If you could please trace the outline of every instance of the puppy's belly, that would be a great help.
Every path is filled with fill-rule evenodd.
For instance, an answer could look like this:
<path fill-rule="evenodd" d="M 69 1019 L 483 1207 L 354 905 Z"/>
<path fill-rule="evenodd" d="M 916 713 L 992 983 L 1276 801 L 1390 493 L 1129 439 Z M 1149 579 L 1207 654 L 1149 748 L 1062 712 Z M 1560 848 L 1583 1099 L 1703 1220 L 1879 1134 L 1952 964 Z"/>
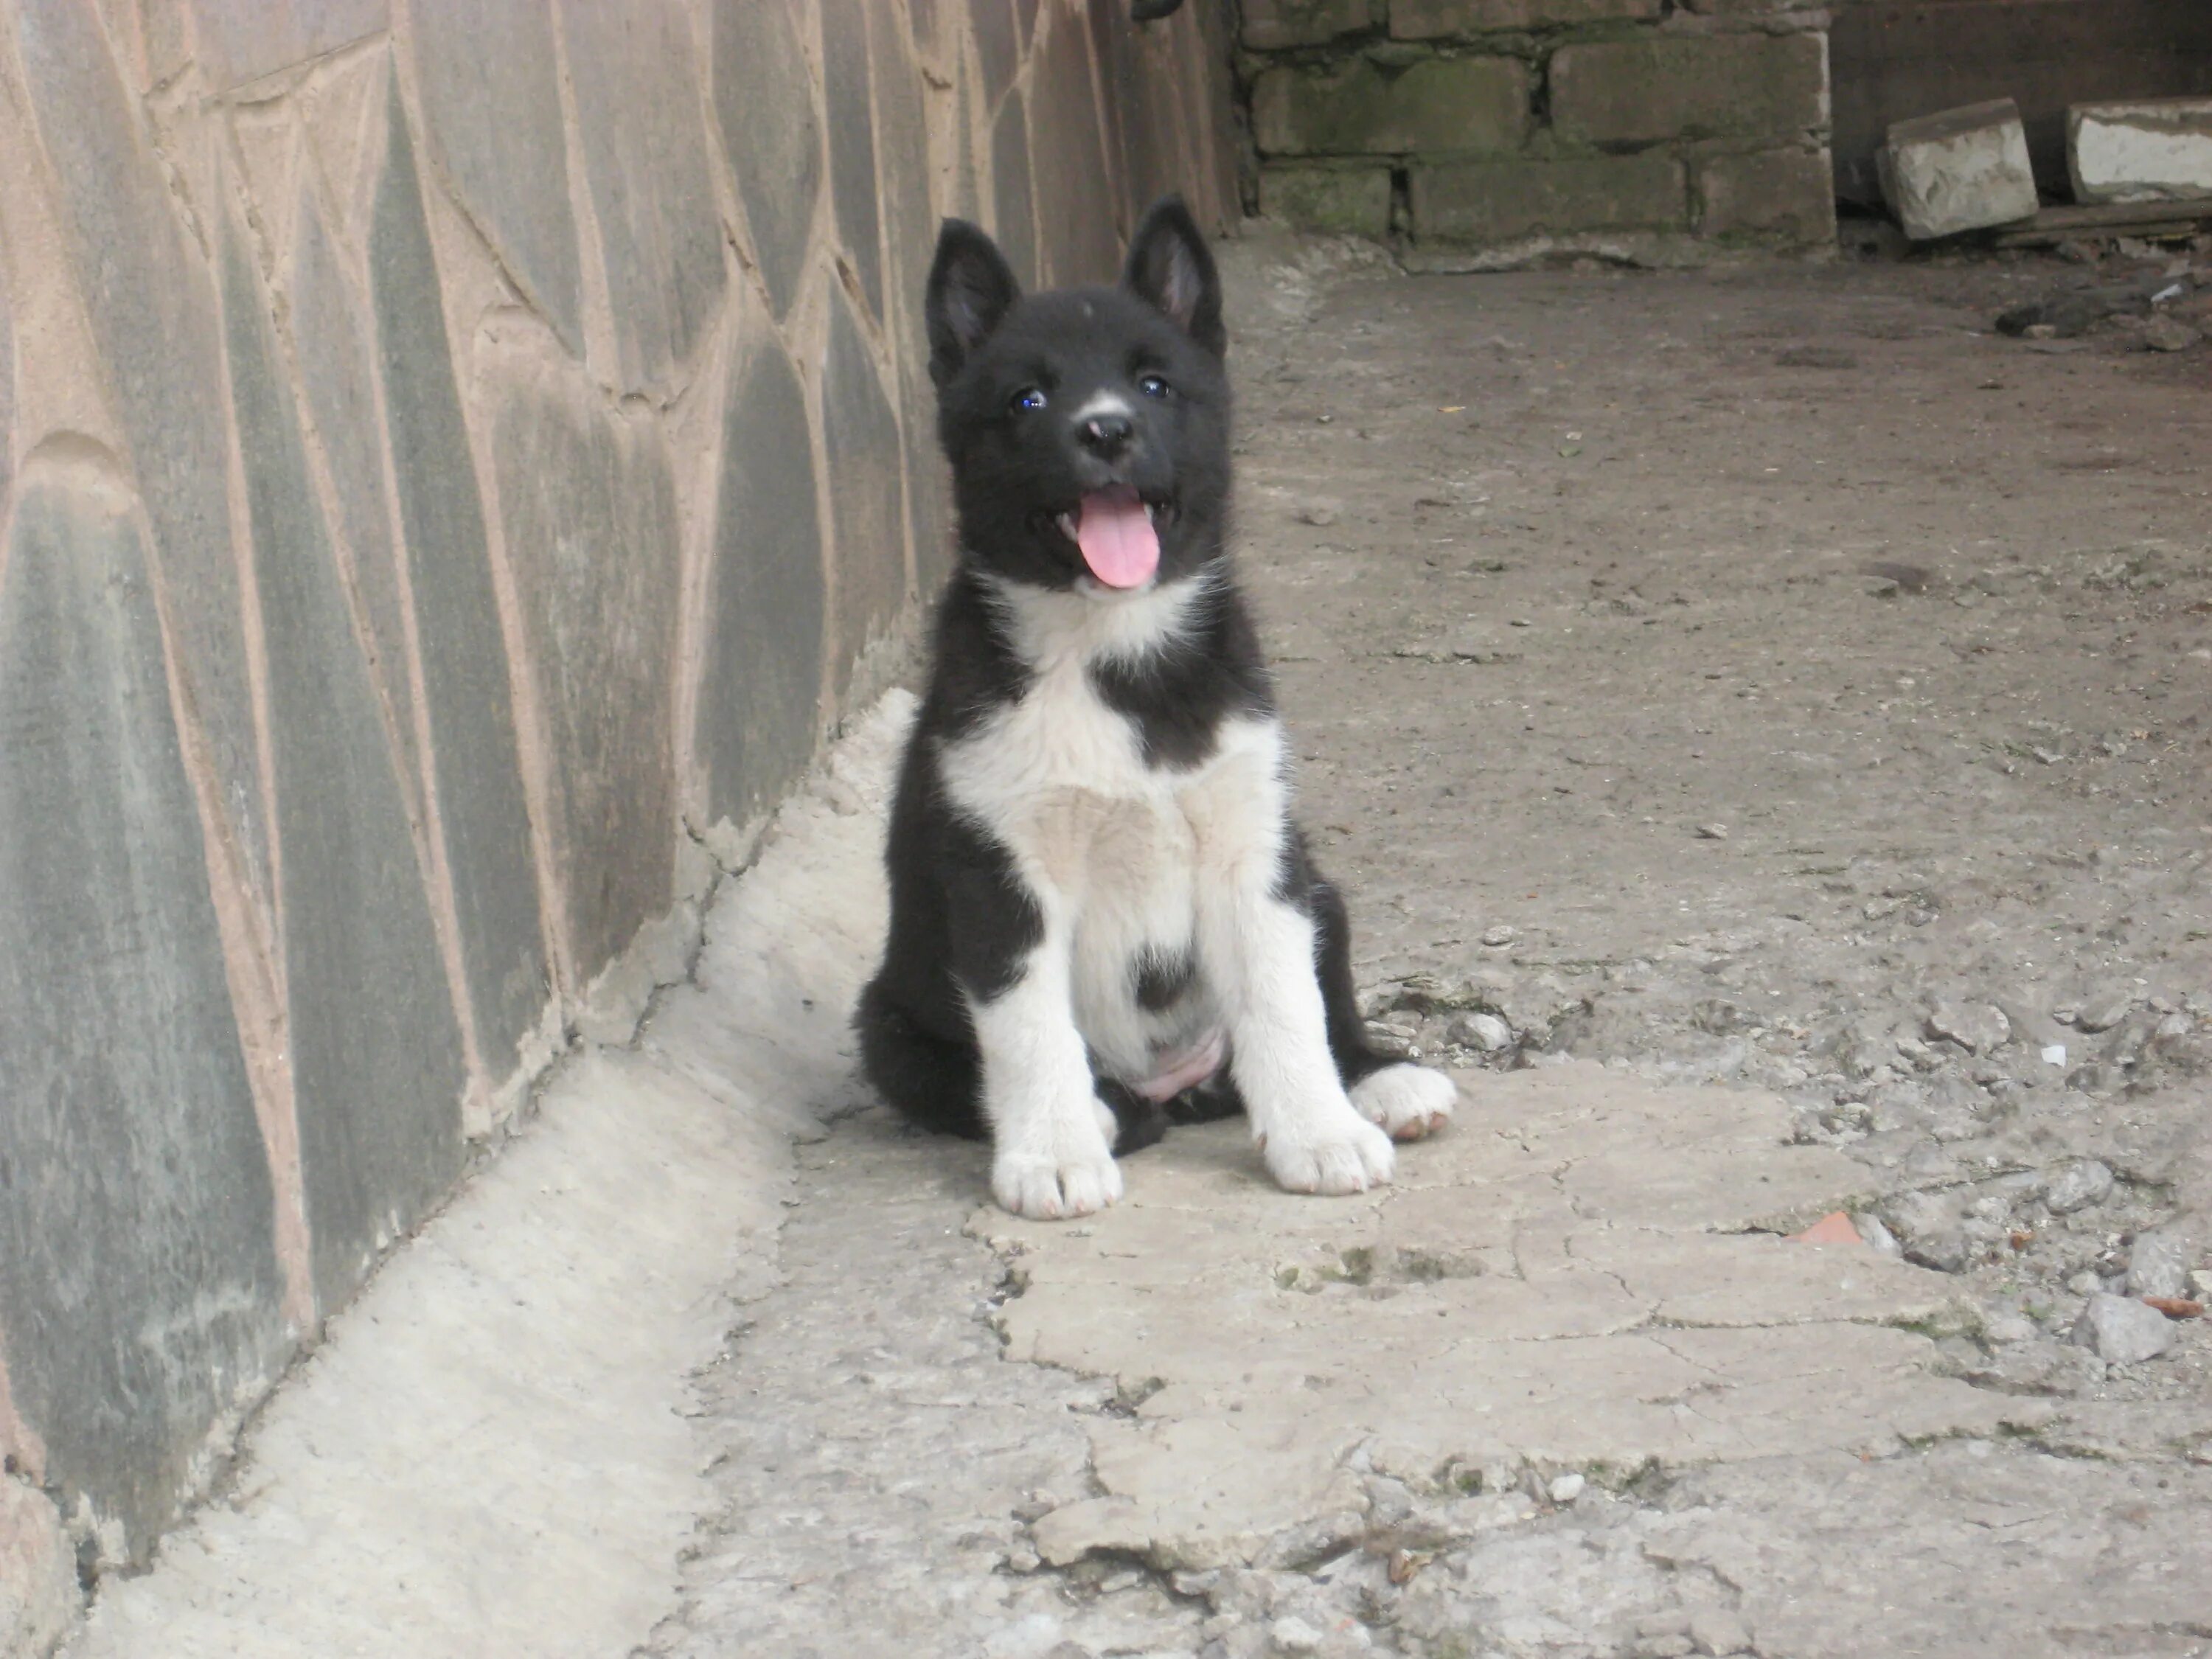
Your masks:
<path fill-rule="evenodd" d="M 1076 1023 L 1103 1074 L 1163 1099 L 1212 1075 L 1225 1049 L 1218 1012 L 1195 951 L 1195 845 L 1188 823 L 1172 799 L 1090 798 L 1053 815 L 1061 830 L 1055 860 L 1077 902 L 1073 935 L 1073 988 Z"/>
<path fill-rule="evenodd" d="M 1076 995 L 1078 1027 L 1101 1074 L 1124 1084 L 1149 1098 L 1164 1101 L 1211 1078 L 1227 1060 L 1226 1031 L 1208 988 L 1202 979 L 1194 981 L 1172 1008 L 1148 1010 L 1127 994 L 1127 984 L 1088 986 L 1079 981 Z"/>

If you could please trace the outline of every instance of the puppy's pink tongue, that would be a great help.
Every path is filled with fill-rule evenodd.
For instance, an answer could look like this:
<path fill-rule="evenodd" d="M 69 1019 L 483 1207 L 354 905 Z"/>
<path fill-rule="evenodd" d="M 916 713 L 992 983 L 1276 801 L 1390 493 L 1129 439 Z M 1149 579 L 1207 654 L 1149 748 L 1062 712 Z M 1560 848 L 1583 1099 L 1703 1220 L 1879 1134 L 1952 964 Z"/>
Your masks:
<path fill-rule="evenodd" d="M 1102 583 L 1125 590 L 1142 585 L 1157 569 L 1160 551 L 1158 536 L 1141 501 L 1133 490 L 1117 489 L 1087 494 L 1081 501 L 1075 539 L 1090 570 Z"/>

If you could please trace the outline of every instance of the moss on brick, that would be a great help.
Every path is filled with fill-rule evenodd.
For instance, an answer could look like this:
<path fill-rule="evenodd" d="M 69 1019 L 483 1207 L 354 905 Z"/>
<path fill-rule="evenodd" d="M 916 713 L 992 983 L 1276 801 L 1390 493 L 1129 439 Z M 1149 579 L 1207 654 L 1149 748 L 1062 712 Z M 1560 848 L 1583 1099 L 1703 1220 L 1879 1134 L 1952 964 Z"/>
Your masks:
<path fill-rule="evenodd" d="M 1379 7 L 1370 7 L 1370 0 L 1245 0 L 1241 11 L 1243 44 L 1255 50 L 1272 50 L 1322 43 L 1368 28 L 1378 20 Z"/>
<path fill-rule="evenodd" d="M 1262 212 L 1300 229 L 1381 238 L 1389 231 L 1391 191 L 1389 169 L 1379 167 L 1335 167 L 1314 166 L 1270 164 L 1261 169 L 1260 199 Z"/>
<path fill-rule="evenodd" d="M 1644 39 L 1564 46 L 1552 57 L 1549 75 L 1552 119 L 1559 137 L 1571 144 L 1607 145 L 1717 137 L 1789 137 L 1827 126 L 1828 102 L 1826 39 L 1817 34 L 1741 34 Z"/>
<path fill-rule="evenodd" d="M 1503 244 L 1534 236 L 1609 229 L 1667 230 L 1686 228 L 1689 220 L 1684 163 L 1669 155 L 1652 153 L 1631 156 L 1417 165 L 1411 177 L 1413 229 L 1418 241 L 1480 246 Z"/>
<path fill-rule="evenodd" d="M 1529 107 L 1528 66 L 1518 59 L 1502 56 L 1427 59 L 1395 74 L 1364 59 L 1333 71 L 1290 66 L 1269 68 L 1255 82 L 1253 102 L 1255 137 L 1261 153 L 1272 155 L 1425 153 L 1502 154 L 1517 149 L 1526 135 Z"/>
<path fill-rule="evenodd" d="M 1501 31 L 1529 30 L 1620 20 L 1656 20 L 1662 13 L 1662 0 L 1389 0 L 1389 33 L 1399 40 L 1464 39 Z"/>
<path fill-rule="evenodd" d="M 1706 157 L 1697 165 L 1698 234 L 1723 241 L 1751 237 L 1777 239 L 1808 246 L 1832 240 L 1835 235 L 1834 193 L 1830 164 L 1825 153 L 1791 149 Z"/>

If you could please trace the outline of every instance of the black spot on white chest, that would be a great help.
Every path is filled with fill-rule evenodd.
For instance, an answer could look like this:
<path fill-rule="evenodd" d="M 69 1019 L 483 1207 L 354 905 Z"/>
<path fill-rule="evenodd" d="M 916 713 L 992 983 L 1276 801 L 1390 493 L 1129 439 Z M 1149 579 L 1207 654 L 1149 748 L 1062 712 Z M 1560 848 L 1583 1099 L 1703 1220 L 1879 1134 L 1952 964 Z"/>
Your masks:
<path fill-rule="evenodd" d="M 1139 1009 L 1150 1015 L 1168 1012 L 1191 991 L 1197 979 L 1197 962 L 1192 950 L 1173 951 L 1150 945 L 1138 953 L 1130 964 L 1132 994 Z"/>

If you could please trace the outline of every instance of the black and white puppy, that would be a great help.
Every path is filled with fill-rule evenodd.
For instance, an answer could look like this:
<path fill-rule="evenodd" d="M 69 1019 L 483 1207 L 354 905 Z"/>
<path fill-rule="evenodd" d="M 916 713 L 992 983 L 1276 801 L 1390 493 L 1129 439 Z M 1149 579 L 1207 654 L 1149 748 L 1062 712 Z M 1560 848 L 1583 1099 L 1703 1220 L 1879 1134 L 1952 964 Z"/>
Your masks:
<path fill-rule="evenodd" d="M 924 1126 L 993 1140 L 993 1193 L 1006 1208 L 1036 1218 L 1080 1215 L 1114 1202 L 1123 1190 L 1115 1157 L 1158 1139 L 1169 1123 L 1245 1111 L 1270 1172 L 1289 1190 L 1348 1194 L 1390 1179 L 1393 1144 L 1441 1127 L 1456 1097 L 1447 1076 L 1372 1053 L 1356 1006 L 1343 900 L 1316 872 L 1289 814 L 1288 751 L 1255 633 L 1225 550 L 1231 489 L 1230 404 L 1220 285 L 1210 252 L 1185 207 L 1170 198 L 1148 212 L 1130 247 L 1121 285 L 1023 295 L 999 249 L 972 224 L 945 222 L 927 283 L 926 317 L 960 531 L 960 560 L 938 610 L 930 682 L 904 757 L 887 847 L 891 912 L 886 956 L 856 1015 L 868 1077 L 889 1100 Z"/>

